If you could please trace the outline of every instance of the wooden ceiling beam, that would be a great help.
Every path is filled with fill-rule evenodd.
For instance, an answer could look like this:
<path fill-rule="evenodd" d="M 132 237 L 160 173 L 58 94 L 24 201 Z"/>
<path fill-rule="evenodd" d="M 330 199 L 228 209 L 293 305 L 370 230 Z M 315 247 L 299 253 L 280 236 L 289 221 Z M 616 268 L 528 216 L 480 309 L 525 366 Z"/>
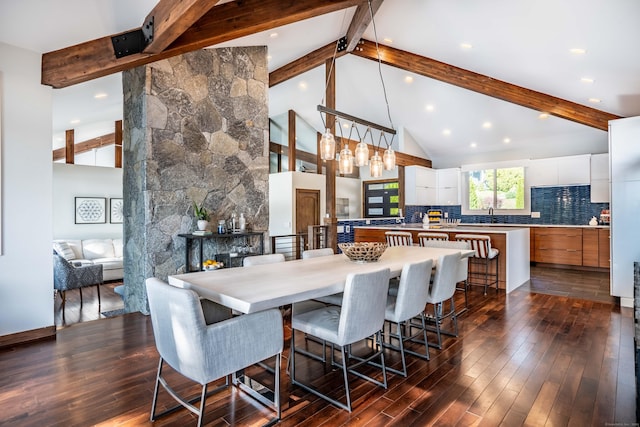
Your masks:
<path fill-rule="evenodd" d="M 160 53 L 165 49 L 189 28 L 196 23 L 199 19 L 219 2 L 219 0 L 214 1 L 210 0 L 184 0 L 177 2 L 174 0 L 160 0 L 159 2 L 147 16 L 143 23 L 143 28 L 147 27 L 152 34 L 152 37 L 149 43 L 144 49 L 144 53 Z"/>
<path fill-rule="evenodd" d="M 371 11 L 369 10 L 369 1 L 365 0 L 360 3 L 357 8 L 346 34 L 347 40 L 346 53 L 352 52 L 355 49 L 367 28 L 372 20 L 371 12 L 375 15 L 384 0 L 371 0 Z"/>
<path fill-rule="evenodd" d="M 317 67 L 323 65 L 336 54 L 336 58 L 340 57 L 346 54 L 346 51 L 336 52 L 338 41 L 326 45 L 295 60 L 286 65 L 275 70 L 269 73 L 269 87 L 272 87 L 276 85 Z"/>
<path fill-rule="evenodd" d="M 116 138 L 115 133 L 105 135 L 91 139 L 74 145 L 73 153 L 74 157 L 75 155 L 90 151 L 93 149 L 115 144 Z M 65 159 L 66 154 L 66 147 L 53 150 L 53 161 Z M 73 139 L 73 130 L 71 130 L 67 131 L 67 135 L 70 131 Z"/>
<path fill-rule="evenodd" d="M 213 7 L 192 26 L 181 35 L 166 49 L 159 53 L 137 53 L 119 58 L 115 57 L 111 36 L 101 38 L 43 54 L 41 83 L 56 88 L 60 88 L 87 81 L 146 64 L 200 49 L 245 36 L 358 5 L 362 0 L 243 0 L 226 3 Z"/>
<path fill-rule="evenodd" d="M 541 112 L 545 112 L 558 117 L 608 132 L 608 121 L 621 118 L 616 115 L 549 95 L 502 81 L 480 74 L 408 52 L 383 45 L 379 45 L 380 57 L 382 63 L 486 95 Z M 352 54 L 375 61 L 379 61 L 375 43 L 367 40 L 362 40 L 358 49 L 354 50 Z"/>

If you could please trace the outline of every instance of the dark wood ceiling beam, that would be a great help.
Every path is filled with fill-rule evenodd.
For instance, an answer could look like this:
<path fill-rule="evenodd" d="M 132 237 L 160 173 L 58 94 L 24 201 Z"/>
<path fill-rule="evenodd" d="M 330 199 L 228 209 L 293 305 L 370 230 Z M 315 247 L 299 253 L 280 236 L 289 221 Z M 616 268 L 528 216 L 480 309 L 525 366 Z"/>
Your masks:
<path fill-rule="evenodd" d="M 365 0 L 360 3 L 357 8 L 349 27 L 346 35 L 347 39 L 347 43 L 346 52 L 348 53 L 353 51 L 362 37 L 367 28 L 371 22 L 372 14 L 373 12 L 374 17 L 384 0 L 370 0 L 371 6 L 371 12 L 369 9 L 369 1 Z"/>
<path fill-rule="evenodd" d="M 460 87 L 522 106 L 608 132 L 608 121 L 621 118 L 616 115 L 539 92 L 502 81 L 480 74 L 408 52 L 383 45 L 379 45 L 381 61 L 385 64 Z M 375 43 L 363 39 L 358 48 L 351 53 L 374 61 L 378 60 Z"/>
<path fill-rule="evenodd" d="M 168 58 L 248 35 L 351 7 L 359 4 L 361 0 L 239 0 L 215 6 L 179 37 L 165 50 L 156 54 L 139 53 L 117 58 L 115 57 L 110 36 L 90 41 L 63 49 L 42 54 L 42 84 L 58 88 L 64 87 L 101 77 L 149 63 Z"/>
<path fill-rule="evenodd" d="M 116 133 L 111 133 L 73 145 L 73 153 L 69 153 L 75 155 L 93 150 L 93 149 L 115 144 L 116 138 Z M 53 161 L 65 159 L 67 147 L 57 149 L 53 150 Z M 73 130 L 67 131 L 67 136 L 71 131 L 71 138 L 73 138 Z"/>
<path fill-rule="evenodd" d="M 219 2 L 219 0 L 214 1 L 210 0 L 184 0 L 177 2 L 174 0 L 160 0 L 159 2 L 147 16 L 144 21 L 143 28 L 150 25 L 153 36 L 150 42 L 144 49 L 144 53 L 160 53 L 172 43 L 189 28 L 196 23 L 199 19 Z"/>
<path fill-rule="evenodd" d="M 336 58 L 340 57 L 346 54 L 346 51 L 336 52 L 337 41 L 326 45 L 295 60 L 286 65 L 275 70 L 269 73 L 269 87 L 272 87 L 289 79 L 322 65 L 336 54 Z"/>

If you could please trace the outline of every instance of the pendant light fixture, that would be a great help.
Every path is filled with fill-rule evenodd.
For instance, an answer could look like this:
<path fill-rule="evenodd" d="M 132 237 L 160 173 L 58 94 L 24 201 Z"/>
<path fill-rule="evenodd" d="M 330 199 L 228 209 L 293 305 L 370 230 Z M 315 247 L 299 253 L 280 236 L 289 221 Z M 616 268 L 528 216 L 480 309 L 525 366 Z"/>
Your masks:
<path fill-rule="evenodd" d="M 372 128 L 368 127 L 365 133 L 365 137 L 360 140 L 356 147 L 355 152 L 355 164 L 359 167 L 365 166 L 369 164 L 369 150 L 368 146 L 366 142 L 366 137 L 367 133 L 371 134 L 371 129 Z"/>
<path fill-rule="evenodd" d="M 329 128 L 327 128 L 325 133 L 322 136 L 319 145 L 320 154 L 322 160 L 335 160 L 336 146 L 335 139 Z"/>
<path fill-rule="evenodd" d="M 370 160 L 369 165 L 370 170 L 370 174 L 372 178 L 378 178 L 382 176 L 383 167 L 383 163 L 382 159 L 379 155 L 377 150 L 376 150 Z"/>
<path fill-rule="evenodd" d="M 345 141 L 343 149 L 339 152 L 339 161 L 338 165 L 340 174 L 352 174 L 354 165 L 354 157 L 351 151 L 348 146 L 349 145 Z"/>

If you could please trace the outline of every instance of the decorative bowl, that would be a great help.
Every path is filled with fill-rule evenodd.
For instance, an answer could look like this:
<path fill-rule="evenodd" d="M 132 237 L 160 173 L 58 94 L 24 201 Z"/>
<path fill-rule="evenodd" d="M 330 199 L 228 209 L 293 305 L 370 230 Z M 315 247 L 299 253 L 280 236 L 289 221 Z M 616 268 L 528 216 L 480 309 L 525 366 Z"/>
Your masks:
<path fill-rule="evenodd" d="M 361 263 L 372 262 L 376 262 L 387 248 L 387 244 L 378 242 L 357 242 L 353 243 L 342 243 L 338 244 L 339 247 L 346 256 L 352 261 Z"/>

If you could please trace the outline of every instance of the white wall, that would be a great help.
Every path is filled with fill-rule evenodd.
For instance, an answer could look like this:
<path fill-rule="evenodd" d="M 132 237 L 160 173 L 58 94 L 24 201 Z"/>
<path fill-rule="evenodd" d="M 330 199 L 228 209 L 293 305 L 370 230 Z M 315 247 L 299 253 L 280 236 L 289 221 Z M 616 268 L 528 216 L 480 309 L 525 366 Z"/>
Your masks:
<path fill-rule="evenodd" d="M 123 224 L 110 224 L 109 219 L 109 198 L 122 198 L 123 191 L 122 170 L 114 168 L 63 164 L 55 163 L 53 167 L 53 235 L 54 239 L 66 238 L 73 239 L 123 237 Z M 103 224 L 75 224 L 75 197 L 106 197 L 107 222 Z"/>
<path fill-rule="evenodd" d="M 51 158 L 52 122 L 52 90 L 40 84 L 41 54 L 0 43 L 0 93 L 2 129 L 2 227 L 2 254 L 0 258 L 0 335 L 4 335 L 36 329 L 53 325 L 52 246 L 52 162 Z"/>

